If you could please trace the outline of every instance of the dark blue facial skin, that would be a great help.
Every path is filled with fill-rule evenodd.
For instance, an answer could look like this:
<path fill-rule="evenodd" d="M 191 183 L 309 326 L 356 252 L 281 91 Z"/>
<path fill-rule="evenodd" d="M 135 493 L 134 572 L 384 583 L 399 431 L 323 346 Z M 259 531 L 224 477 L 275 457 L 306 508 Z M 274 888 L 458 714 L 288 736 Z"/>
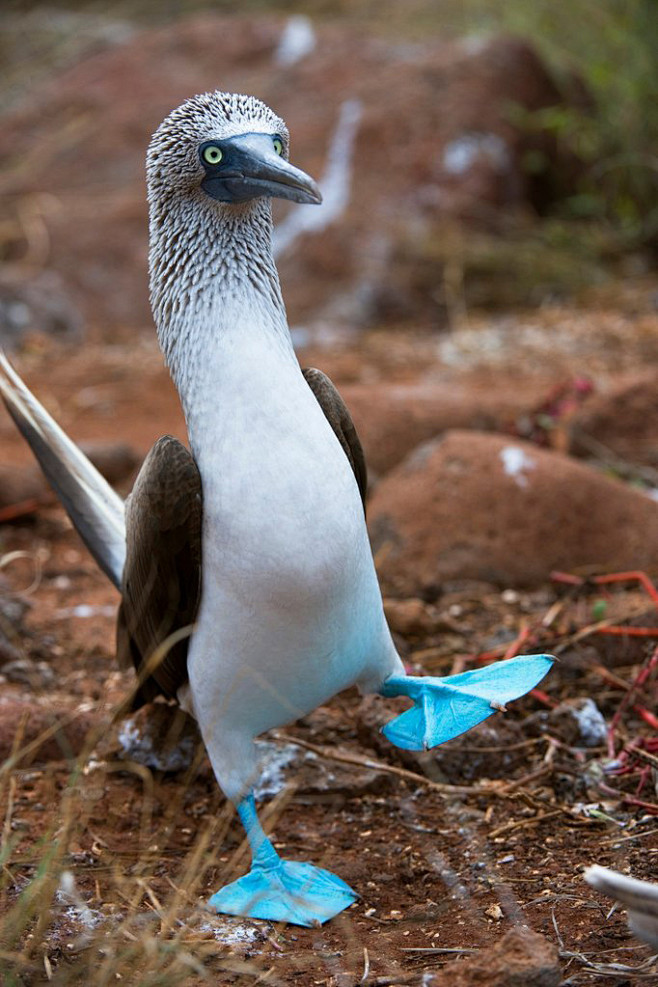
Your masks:
<path fill-rule="evenodd" d="M 219 201 L 229 203 L 242 203 L 258 197 L 277 197 L 301 203 L 321 203 L 321 193 L 312 178 L 292 165 L 275 151 L 275 141 L 281 141 L 276 135 L 257 133 L 247 133 L 223 140 L 207 141 L 199 146 L 199 156 L 205 172 L 201 187 L 206 194 Z M 218 147 L 222 153 L 221 161 L 216 164 L 209 164 L 202 156 L 208 147 Z"/>

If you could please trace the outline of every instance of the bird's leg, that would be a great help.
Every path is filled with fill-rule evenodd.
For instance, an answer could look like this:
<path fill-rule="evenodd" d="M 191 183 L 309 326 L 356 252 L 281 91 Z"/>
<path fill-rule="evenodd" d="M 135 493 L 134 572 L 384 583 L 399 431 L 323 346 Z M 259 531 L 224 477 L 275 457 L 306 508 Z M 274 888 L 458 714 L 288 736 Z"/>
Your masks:
<path fill-rule="evenodd" d="M 384 727 L 383 732 L 392 743 L 401 748 L 412 750 L 427 750 L 467 731 L 498 710 L 504 711 L 507 703 L 524 695 L 536 686 L 551 668 L 553 659 L 550 655 L 529 655 L 497 662 L 484 667 L 445 677 L 393 675 L 386 679 L 380 689 L 381 694 L 388 697 L 403 695 L 413 699 L 414 705 Z"/>
<path fill-rule="evenodd" d="M 238 815 L 244 828 L 250 845 L 252 856 L 252 866 L 264 869 L 275 869 L 280 862 L 280 858 L 271 842 L 266 835 L 261 825 L 258 817 L 253 793 L 239 803 L 237 807 Z"/>
<path fill-rule="evenodd" d="M 237 811 L 246 832 L 252 854 L 252 865 L 249 873 L 221 889 L 210 899 L 209 904 L 221 913 L 275 921 L 284 921 L 303 926 L 311 926 L 324 923 L 354 902 L 358 896 L 344 881 L 329 872 L 308 863 L 286 861 L 281 858 L 264 832 L 258 818 L 253 795 L 249 794 L 238 804 Z"/>

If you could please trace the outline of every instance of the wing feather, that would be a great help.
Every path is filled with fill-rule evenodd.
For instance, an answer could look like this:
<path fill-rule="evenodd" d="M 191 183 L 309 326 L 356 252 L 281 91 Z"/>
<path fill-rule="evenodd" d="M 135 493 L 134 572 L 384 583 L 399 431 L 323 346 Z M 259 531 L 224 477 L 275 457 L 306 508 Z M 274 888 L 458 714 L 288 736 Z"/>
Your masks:
<path fill-rule="evenodd" d="M 178 690 L 187 680 L 187 655 L 189 636 L 181 631 L 195 622 L 199 604 L 201 584 L 201 549 L 202 491 L 199 471 L 191 454 L 176 438 L 165 436 L 158 440 L 146 457 L 126 505 L 126 558 L 122 586 L 122 600 L 117 619 L 117 657 L 123 666 L 135 665 L 139 682 L 133 705 L 138 706 L 161 695 L 174 699 Z"/>
<path fill-rule="evenodd" d="M 355 427 L 346 405 L 335 386 L 327 375 L 314 368 L 303 368 L 302 373 L 307 383 L 313 392 L 336 436 L 345 452 L 354 473 L 364 507 L 364 512 L 367 493 L 367 470 L 364 453 Z"/>

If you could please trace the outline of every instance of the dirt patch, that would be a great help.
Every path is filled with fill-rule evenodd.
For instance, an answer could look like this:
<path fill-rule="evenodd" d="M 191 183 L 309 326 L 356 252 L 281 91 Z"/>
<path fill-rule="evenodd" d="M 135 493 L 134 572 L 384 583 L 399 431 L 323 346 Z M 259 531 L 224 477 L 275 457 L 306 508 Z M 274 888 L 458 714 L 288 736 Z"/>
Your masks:
<path fill-rule="evenodd" d="M 218 983 L 249 983 L 260 975 L 282 984 L 427 984 L 429 975 L 462 957 L 464 978 L 478 961 L 495 976 L 485 951 L 510 930 L 525 925 L 561 949 L 561 974 L 580 986 L 601 982 L 593 964 L 608 965 L 607 983 L 636 983 L 650 951 L 629 934 L 623 912 L 609 913 L 609 905 L 581 879 L 582 870 L 592 861 L 651 878 L 658 845 L 654 797 L 641 750 L 652 751 L 656 735 L 650 717 L 655 678 L 650 678 L 628 704 L 623 698 L 651 651 L 651 638 L 593 633 L 596 623 L 657 625 L 651 600 L 637 584 L 546 584 L 528 594 L 474 582 L 443 583 L 430 600 L 389 600 L 386 609 L 408 666 L 441 675 L 513 651 L 558 651 L 561 659 L 535 698 L 527 697 L 463 737 L 421 757 L 393 749 L 378 731 L 405 704 L 347 693 L 280 734 L 264 747 L 264 817 L 282 853 L 326 866 L 346 879 L 362 895 L 357 905 L 319 931 L 216 917 L 202 909 L 211 892 L 246 866 L 241 829 L 223 799 L 201 750 L 191 768 L 171 774 L 136 762 L 110 717 L 131 683 L 113 664 L 113 613 L 117 595 L 86 555 L 60 508 L 51 506 L 1 529 L 2 556 L 20 553 L 4 570 L 4 595 L 28 593 L 29 609 L 14 610 L 12 645 L 35 675 L 4 678 L 2 695 L 13 710 L 38 709 L 47 722 L 20 719 L 16 754 L 32 742 L 22 759 L 6 762 L 1 777 L 5 808 L 2 948 L 17 959 L 24 983 L 90 983 L 108 969 L 135 983 L 135 969 L 151 965 L 171 982 L 203 983 L 202 973 Z M 132 346 L 96 344 L 79 351 L 53 347 L 24 358 L 22 370 L 76 438 L 127 437 L 141 454 L 161 431 L 182 432 L 179 408 L 154 346 L 144 348 L 138 365 Z M 416 355 L 365 338 L 357 354 L 341 349 L 308 359 L 346 376 L 403 378 L 414 371 Z M 580 735 L 570 714 L 552 712 L 566 700 L 592 700 L 608 726 L 620 710 L 612 756 Z M 54 710 L 75 724 L 80 736 L 69 748 L 41 740 Z M 3 417 L 0 434 L 9 461 L 27 464 L 28 454 Z M 43 915 L 36 925 L 25 904 L 33 892 Z"/>

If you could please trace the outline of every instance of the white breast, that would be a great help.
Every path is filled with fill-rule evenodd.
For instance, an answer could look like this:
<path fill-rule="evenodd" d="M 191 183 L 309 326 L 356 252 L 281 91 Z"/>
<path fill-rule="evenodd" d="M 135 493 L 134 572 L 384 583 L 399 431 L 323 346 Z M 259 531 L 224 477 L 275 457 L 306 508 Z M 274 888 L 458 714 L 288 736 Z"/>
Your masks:
<path fill-rule="evenodd" d="M 207 367 L 188 418 L 194 452 L 201 472 L 204 492 L 203 593 L 197 631 L 190 647 L 189 666 L 196 715 L 215 718 L 217 733 L 235 743 L 301 716 L 354 682 L 378 683 L 400 667 L 385 622 L 357 485 L 350 464 L 291 353 L 284 353 L 272 338 L 241 335 L 230 341 L 231 359 Z"/>

